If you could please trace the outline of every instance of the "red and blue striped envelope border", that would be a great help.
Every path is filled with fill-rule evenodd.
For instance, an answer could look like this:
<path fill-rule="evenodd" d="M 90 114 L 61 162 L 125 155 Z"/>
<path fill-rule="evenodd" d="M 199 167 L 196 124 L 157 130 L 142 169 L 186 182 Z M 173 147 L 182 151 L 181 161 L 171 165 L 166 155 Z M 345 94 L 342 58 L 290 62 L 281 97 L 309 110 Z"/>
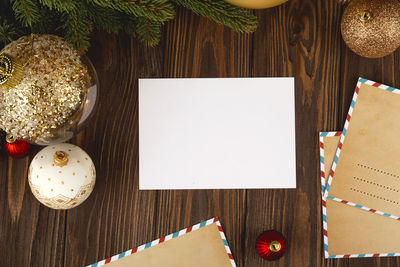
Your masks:
<path fill-rule="evenodd" d="M 355 207 L 378 214 L 392 219 L 400 220 L 400 218 L 396 216 L 383 212 L 379 211 L 354 203 L 338 198 L 328 195 L 329 190 L 333 179 L 337 164 L 345 138 L 356 102 L 360 88 L 363 83 L 383 90 L 397 94 L 400 94 L 400 90 L 395 88 L 372 81 L 363 78 L 359 78 L 353 97 L 346 120 L 343 130 L 341 134 L 339 143 L 329 175 L 329 177 L 326 186 L 325 185 L 324 197 L 330 199 Z"/>
<path fill-rule="evenodd" d="M 218 218 L 216 217 L 195 225 L 181 230 L 172 234 L 165 236 L 135 248 L 121 253 L 93 264 L 86 266 L 89 267 L 95 267 L 102 266 L 108 263 L 116 261 L 122 258 L 130 255 L 144 250 L 148 248 L 153 247 L 159 244 L 186 234 L 199 229 L 208 225 L 215 223 L 217 226 L 228 257 L 233 267 L 236 267 L 236 265 L 227 241 L 220 222 Z"/>
<path fill-rule="evenodd" d="M 325 169 L 324 150 L 324 137 L 340 136 L 342 132 L 340 131 L 332 131 L 330 132 L 320 132 L 320 161 L 321 181 L 321 192 L 322 196 L 324 196 L 325 190 L 326 178 Z"/>
<path fill-rule="evenodd" d="M 328 246 L 328 239 L 327 218 L 326 199 L 324 190 L 326 190 L 325 185 L 326 181 L 325 170 L 324 147 L 324 137 L 337 136 L 341 136 L 342 132 L 338 131 L 333 131 L 331 132 L 321 132 L 320 135 L 319 145 L 320 147 L 320 165 L 321 185 L 322 207 L 322 218 L 323 230 L 324 254 L 325 258 L 352 258 L 375 257 L 396 256 L 400 256 L 400 253 L 387 253 L 365 254 L 356 254 L 334 255 L 329 255 Z M 356 207 L 358 207 L 364 210 L 371 211 L 371 210 L 365 207 L 349 202 L 343 202 L 343 200 L 337 198 L 333 198 L 327 197 L 330 199 L 346 204 Z M 380 213 L 376 211 L 374 212 L 380 214 Z"/>

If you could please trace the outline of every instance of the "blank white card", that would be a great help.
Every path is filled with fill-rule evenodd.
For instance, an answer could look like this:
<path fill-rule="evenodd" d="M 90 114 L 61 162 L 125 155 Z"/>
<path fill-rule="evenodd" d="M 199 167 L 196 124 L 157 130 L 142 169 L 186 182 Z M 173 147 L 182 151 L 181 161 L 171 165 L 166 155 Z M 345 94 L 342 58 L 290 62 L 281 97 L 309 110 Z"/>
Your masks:
<path fill-rule="evenodd" d="M 245 188 L 296 188 L 294 78 L 202 78 L 200 79 L 139 79 L 139 186 L 140 190 L 157 189 L 222 189 Z"/>

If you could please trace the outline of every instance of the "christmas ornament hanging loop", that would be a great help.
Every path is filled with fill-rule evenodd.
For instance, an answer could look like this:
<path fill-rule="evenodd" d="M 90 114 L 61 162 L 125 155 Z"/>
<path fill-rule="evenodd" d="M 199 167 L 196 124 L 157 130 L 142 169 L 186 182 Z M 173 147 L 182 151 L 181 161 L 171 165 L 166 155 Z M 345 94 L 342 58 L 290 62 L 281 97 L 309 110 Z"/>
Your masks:
<path fill-rule="evenodd" d="M 13 136 L 8 134 L 7 136 L 6 134 L 6 142 L 10 143 L 10 144 L 15 142 L 17 139 Z"/>
<path fill-rule="evenodd" d="M 364 11 L 359 13 L 359 20 L 363 23 L 367 23 L 372 21 L 373 20 L 373 16 L 371 12 L 368 11 Z"/>
<path fill-rule="evenodd" d="M 62 151 L 57 151 L 54 155 L 54 164 L 57 166 L 62 167 L 66 165 L 67 165 L 68 161 L 68 154 L 66 152 Z"/>
<path fill-rule="evenodd" d="M 272 241 L 269 245 L 270 250 L 273 252 L 279 252 L 281 250 L 281 246 L 280 242 L 276 241 Z"/>

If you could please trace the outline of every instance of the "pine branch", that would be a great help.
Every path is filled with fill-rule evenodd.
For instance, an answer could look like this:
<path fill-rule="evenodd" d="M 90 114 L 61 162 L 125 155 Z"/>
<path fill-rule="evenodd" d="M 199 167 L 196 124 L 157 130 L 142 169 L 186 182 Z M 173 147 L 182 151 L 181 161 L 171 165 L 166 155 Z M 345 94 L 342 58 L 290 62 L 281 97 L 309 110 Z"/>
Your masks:
<path fill-rule="evenodd" d="M 0 45 L 1 47 L 4 46 L 15 39 L 17 36 L 17 30 L 13 25 L 8 23 L 6 19 L 1 20 L 1 17 L 0 20 Z"/>
<path fill-rule="evenodd" d="M 156 45 L 160 39 L 162 25 L 175 16 L 174 3 L 189 9 L 196 13 L 240 32 L 254 32 L 257 26 L 256 18 L 246 10 L 227 3 L 223 0 L 0 0 L 0 44 L 4 44 L 21 35 L 25 35 L 31 32 L 40 33 L 54 33 L 63 35 L 69 41 L 82 53 L 88 49 L 89 45 L 90 34 L 93 28 L 103 29 L 109 32 L 116 33 L 121 30 L 133 35 L 150 46 Z"/>
<path fill-rule="evenodd" d="M 124 23 L 122 19 L 122 14 L 117 11 L 108 8 L 104 8 L 99 6 L 93 5 L 88 5 L 87 9 L 88 13 L 88 18 L 92 21 L 96 28 L 102 29 L 110 33 L 116 33 L 122 28 Z"/>
<path fill-rule="evenodd" d="M 58 27 L 60 20 L 61 14 L 57 11 L 51 10 L 47 7 L 45 6 L 40 8 L 40 17 L 38 23 L 35 23 L 32 27 L 32 32 L 40 34 L 45 34 L 54 33 L 54 29 Z"/>
<path fill-rule="evenodd" d="M 140 17 L 136 19 L 135 35 L 143 42 L 144 42 L 151 47 L 153 47 L 159 43 L 161 34 L 161 28 L 162 24 L 158 22 L 152 21 L 146 18 Z"/>
<path fill-rule="evenodd" d="M 77 7 L 77 8 L 67 13 L 64 13 L 62 20 L 64 23 L 63 28 L 65 32 L 65 38 L 69 41 L 74 44 L 75 48 L 82 54 L 87 51 L 87 50 L 90 45 L 89 41 L 90 37 L 89 37 L 91 30 L 90 31 L 91 26 L 87 14 L 87 8 L 86 10 L 81 2 Z"/>
<path fill-rule="evenodd" d="M 175 13 L 172 5 L 166 0 L 115 0 L 111 1 L 105 0 L 86 0 L 99 6 L 109 8 L 136 17 L 145 17 L 151 20 L 159 22 L 164 22 L 168 20 L 173 19 Z"/>
<path fill-rule="evenodd" d="M 179 5 L 191 10 L 196 14 L 206 17 L 210 19 L 219 24 L 223 24 L 239 32 L 243 32 L 250 33 L 255 31 L 257 27 L 257 18 L 244 9 L 234 6 L 228 3 L 223 0 L 171 0 Z"/>
<path fill-rule="evenodd" d="M 48 7 L 50 10 L 54 10 L 53 9 L 61 12 L 63 11 L 67 12 L 72 11 L 76 8 L 76 2 L 78 1 L 70 0 L 39 0 L 40 4 L 41 4 Z"/>
<path fill-rule="evenodd" d="M 39 20 L 39 9 L 35 1 L 29 0 L 9 0 L 11 1 L 13 10 L 16 17 L 22 24 L 25 27 L 30 27 Z"/>
<path fill-rule="evenodd" d="M 137 23 L 136 18 L 132 18 L 132 17 L 125 14 L 123 14 L 122 19 L 124 22 L 123 21 L 123 26 L 122 30 L 126 33 L 133 36 L 133 37 L 137 37 L 136 36 Z"/>

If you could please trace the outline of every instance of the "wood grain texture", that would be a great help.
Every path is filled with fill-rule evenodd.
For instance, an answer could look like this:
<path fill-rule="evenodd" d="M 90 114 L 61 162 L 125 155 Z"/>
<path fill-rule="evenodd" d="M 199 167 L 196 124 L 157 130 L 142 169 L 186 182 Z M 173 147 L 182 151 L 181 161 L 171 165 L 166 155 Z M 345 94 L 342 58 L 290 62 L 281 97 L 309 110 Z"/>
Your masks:
<path fill-rule="evenodd" d="M 0 258 L 0 266 L 63 266 L 65 231 L 65 218 L 66 212 L 51 210 L 39 204 L 31 193 L 26 179 L 27 175 L 28 165 L 31 159 L 27 157 L 19 160 L 13 160 L 5 156 L 3 151 L 0 157 L 0 197 L 1 201 L 0 218 L 0 250 L 3 254 Z M 33 149 L 32 155 L 36 153 L 38 149 Z"/>
<path fill-rule="evenodd" d="M 84 266 L 215 216 L 219 217 L 238 266 L 400 266 L 399 258 L 324 260 L 322 249 L 322 240 L 318 152 L 318 131 L 341 130 L 359 76 L 400 87 L 399 69 L 400 52 L 377 60 L 360 58 L 348 49 L 341 39 L 340 26 L 342 7 L 337 0 L 292 0 L 282 6 L 253 12 L 259 17 L 259 28 L 254 35 L 239 34 L 183 9 L 178 9 L 176 19 L 164 26 L 162 41 L 157 48 L 149 48 L 125 35 L 115 36 L 103 33 L 95 33 L 89 54 L 97 70 L 101 84 L 100 103 L 95 117 L 87 128 L 71 141 L 91 154 L 97 168 L 97 180 L 94 192 L 84 204 L 70 211 L 53 211 L 39 204 L 32 195 L 26 181 L 27 168 L 31 159 L 40 148 L 35 147 L 28 159 L 10 160 L 3 151 L 0 155 L 0 266 Z M 138 191 L 138 78 L 181 77 L 271 77 L 276 76 L 295 76 L 296 87 L 297 190 L 194 190 Z M 286 255 L 279 261 L 266 263 L 255 253 L 255 240 L 260 233 L 268 229 L 275 229 L 285 234 L 289 245 Z"/>

